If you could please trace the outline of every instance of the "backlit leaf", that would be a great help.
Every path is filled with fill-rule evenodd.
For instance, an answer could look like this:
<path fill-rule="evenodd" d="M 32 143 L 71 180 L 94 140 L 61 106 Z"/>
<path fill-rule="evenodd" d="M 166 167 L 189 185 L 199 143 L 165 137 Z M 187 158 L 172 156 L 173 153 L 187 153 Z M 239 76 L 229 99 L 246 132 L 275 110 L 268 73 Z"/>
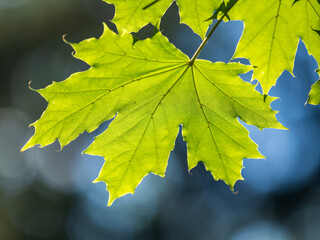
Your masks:
<path fill-rule="evenodd" d="M 313 84 L 311 90 L 309 94 L 308 103 L 311 104 L 315 105 L 320 104 L 320 80 L 319 80 Z M 319 73 L 319 70 L 318 71 Z"/>
<path fill-rule="evenodd" d="M 246 158 L 262 158 L 255 143 L 248 137 L 248 132 L 239 121 L 240 119 L 261 129 L 266 127 L 283 128 L 275 117 L 275 112 L 268 105 L 275 99 L 271 97 L 266 98 L 255 90 L 255 86 L 242 80 L 238 75 L 250 71 L 253 67 L 236 63 L 214 63 L 203 60 L 196 60 L 192 66 L 187 56 L 178 50 L 159 32 L 153 38 L 139 41 L 132 45 L 133 37 L 127 33 L 118 36 L 106 27 L 103 34 L 98 40 L 94 38 L 72 45 L 76 53 L 75 57 L 83 60 L 91 66 L 89 70 L 74 74 L 64 81 L 56 83 L 38 91 L 48 102 L 48 106 L 39 120 L 34 123 L 35 134 L 23 148 L 24 150 L 38 144 L 44 147 L 58 139 L 62 148 L 84 131 L 93 131 L 104 121 L 115 117 L 108 129 L 96 138 L 85 152 L 86 153 L 105 157 L 105 163 L 96 181 L 104 181 L 110 194 L 109 204 L 119 197 L 127 193 L 132 193 L 141 180 L 150 172 L 164 176 L 170 151 L 174 148 L 174 143 L 181 124 L 183 137 L 187 144 L 189 169 L 194 168 L 201 160 L 216 180 L 222 179 L 233 189 L 235 182 L 241 178 L 242 160 Z"/>
<path fill-rule="evenodd" d="M 116 13 L 113 21 L 118 27 L 118 29 L 121 33 L 123 29 L 129 32 L 137 32 L 142 27 L 150 23 L 154 25 L 158 24 L 162 15 L 164 14 L 168 7 L 172 4 L 173 0 L 142 0 L 138 1 L 126 0 L 103 0 L 116 6 Z M 218 8 L 222 1 L 220 0 L 209 0 L 205 1 L 193 0 L 176 0 L 179 7 L 181 18 L 181 22 L 186 24 L 197 34 L 203 39 L 211 22 L 212 21 L 206 21 L 212 15 L 214 10 Z"/>
<path fill-rule="evenodd" d="M 310 54 L 314 56 L 319 65 L 320 62 L 320 37 L 317 32 L 320 28 L 320 3 L 316 0 L 300 0 L 296 1 L 290 0 L 270 0 L 266 1 L 244 0 L 239 0 L 232 9 L 229 14 L 232 20 L 243 20 L 245 27 L 243 34 L 235 54 L 234 58 L 248 58 L 252 65 L 256 66 L 254 73 L 254 78 L 258 79 L 261 84 L 264 93 L 268 93 L 269 89 L 275 84 L 277 79 L 284 70 L 293 71 L 294 59 L 300 37 L 305 44 Z"/>

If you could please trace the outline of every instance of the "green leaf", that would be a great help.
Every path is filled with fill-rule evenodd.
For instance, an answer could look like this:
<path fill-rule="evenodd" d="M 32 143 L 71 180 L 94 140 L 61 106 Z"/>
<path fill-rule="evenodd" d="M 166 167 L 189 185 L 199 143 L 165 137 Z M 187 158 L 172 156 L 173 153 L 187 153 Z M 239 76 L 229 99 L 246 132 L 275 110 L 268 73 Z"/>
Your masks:
<path fill-rule="evenodd" d="M 137 32 L 142 27 L 150 23 L 157 26 L 161 17 L 174 0 L 142 0 L 138 1 L 118 0 L 103 0 L 109 3 L 114 4 L 116 8 L 116 13 L 113 22 L 118 26 L 118 30 L 122 33 L 123 30 L 130 32 Z M 206 21 L 212 14 L 214 10 L 218 8 L 223 1 L 219 0 L 199 1 L 195 0 L 176 0 L 180 10 L 181 22 L 186 24 L 197 34 L 203 39 L 211 22 L 212 21 Z"/>
<path fill-rule="evenodd" d="M 284 70 L 293 71 L 294 59 L 300 37 L 304 42 L 310 54 L 314 56 L 319 65 L 320 62 L 320 37 L 314 29 L 320 29 L 320 6 L 317 0 L 301 0 L 297 1 L 289 0 L 272 0 L 259 3 L 254 0 L 239 0 L 232 9 L 229 14 L 233 20 L 243 20 L 245 27 L 243 34 L 235 54 L 233 58 L 248 58 L 253 66 L 257 66 L 254 71 L 254 77 L 260 81 L 264 93 L 268 93 L 269 89 L 275 84 L 277 79 Z"/>
<path fill-rule="evenodd" d="M 196 0 L 178 0 L 177 3 L 179 7 L 180 11 L 181 22 L 186 24 L 187 25 L 197 34 L 203 39 L 205 36 L 207 32 L 208 27 L 211 23 L 211 21 L 206 21 L 212 15 L 214 10 L 218 8 L 222 1 L 220 0 L 214 0 L 200 1 L 200 2 Z"/>
<path fill-rule="evenodd" d="M 105 163 L 96 181 L 104 181 L 110 194 L 109 204 L 119 197 L 127 193 L 132 193 L 141 180 L 150 172 L 164 176 L 170 151 L 174 148 L 174 143 L 179 129 L 179 125 L 183 125 L 183 137 L 187 144 L 189 169 L 195 167 L 201 160 L 216 180 L 223 179 L 232 189 L 236 181 L 241 179 L 242 158 L 262 158 L 255 143 L 249 138 L 247 130 L 241 124 L 237 118 L 262 129 L 267 127 L 284 128 L 275 118 L 275 112 L 268 105 L 276 98 L 266 97 L 254 90 L 255 86 L 242 80 L 238 75 L 250 71 L 253 67 L 236 63 L 213 63 L 203 60 L 196 60 L 192 66 L 187 56 L 178 50 L 159 32 L 153 38 L 139 41 L 132 45 L 133 37 L 129 34 L 117 35 L 105 27 L 103 35 L 98 39 L 93 38 L 77 44 L 71 44 L 76 52 L 75 57 L 83 60 L 91 66 L 89 70 L 71 75 L 67 80 L 53 84 L 37 91 L 48 101 L 48 106 L 41 118 L 33 124 L 36 133 L 23 148 L 24 150 L 38 144 L 45 146 L 58 139 L 62 148 L 84 131 L 93 131 L 104 121 L 116 117 L 106 131 L 97 137 L 85 152 L 86 153 L 105 157 Z"/>
<path fill-rule="evenodd" d="M 311 90 L 309 94 L 308 101 L 306 101 L 310 104 L 316 105 L 320 104 L 320 80 L 319 80 L 315 82 L 312 86 Z M 319 70 L 318 71 L 319 73 Z"/>
<path fill-rule="evenodd" d="M 157 1 L 151 0 L 127 1 L 129 0 L 103 0 L 109 3 L 115 5 L 115 16 L 113 21 L 117 26 L 119 33 L 122 33 L 123 31 L 132 32 L 137 32 L 144 26 L 150 23 L 156 26 L 159 24 L 161 16 L 162 16 L 173 1 L 171 0 L 161 0 Z"/>

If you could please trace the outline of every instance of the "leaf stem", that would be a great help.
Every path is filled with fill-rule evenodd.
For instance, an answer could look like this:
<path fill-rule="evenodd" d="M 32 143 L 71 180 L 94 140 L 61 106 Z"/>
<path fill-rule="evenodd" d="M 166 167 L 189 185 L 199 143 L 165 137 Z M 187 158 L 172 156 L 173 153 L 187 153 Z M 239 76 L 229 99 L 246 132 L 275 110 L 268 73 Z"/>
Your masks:
<path fill-rule="evenodd" d="M 230 4 L 227 8 L 223 15 L 215 24 L 208 34 L 204 39 L 196 51 L 191 59 L 188 64 L 190 66 L 192 66 L 199 55 L 204 47 L 207 43 L 209 39 L 220 24 L 225 16 L 227 16 L 229 11 L 230 11 L 235 4 L 239 0 L 236 0 L 231 3 Z"/>

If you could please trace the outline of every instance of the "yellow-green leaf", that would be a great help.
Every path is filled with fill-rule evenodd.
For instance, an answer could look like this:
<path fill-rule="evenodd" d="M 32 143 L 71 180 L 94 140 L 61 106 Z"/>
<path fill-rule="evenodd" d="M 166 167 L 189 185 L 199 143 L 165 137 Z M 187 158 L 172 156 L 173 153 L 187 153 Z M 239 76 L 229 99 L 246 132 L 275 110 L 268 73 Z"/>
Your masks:
<path fill-rule="evenodd" d="M 125 30 L 129 32 L 137 32 L 141 28 L 149 23 L 157 26 L 161 17 L 174 0 L 141 0 L 137 1 L 127 0 L 103 0 L 109 3 L 114 4 L 116 9 L 115 17 L 113 21 L 118 27 L 119 31 Z M 181 22 L 186 24 L 197 34 L 203 39 L 211 22 L 212 21 L 205 21 L 210 18 L 214 10 L 218 8 L 222 1 L 220 0 L 209 0 L 205 1 L 193 0 L 176 0 L 180 10 Z"/>
<path fill-rule="evenodd" d="M 311 90 L 309 94 L 308 101 L 306 101 L 310 104 L 316 105 L 320 104 L 320 80 L 319 80 L 313 84 Z"/>
<path fill-rule="evenodd" d="M 67 80 L 53 84 L 37 91 L 48 101 L 48 106 L 41 118 L 33 124 L 36 132 L 23 149 L 24 150 L 38 144 L 45 146 L 58 139 L 63 147 L 84 131 L 93 131 L 104 121 L 116 117 L 106 131 L 97 137 L 85 152 L 86 153 L 105 157 L 105 163 L 96 181 L 104 181 L 110 194 L 109 204 L 119 197 L 127 193 L 132 193 L 141 180 L 150 172 L 164 176 L 170 151 L 174 148 L 174 144 L 180 125 L 182 125 L 184 139 L 187 143 L 189 169 L 194 168 L 201 160 L 216 180 L 221 179 L 227 183 L 232 190 L 236 181 L 241 179 L 242 159 L 247 158 L 262 158 L 255 143 L 249 138 L 247 130 L 241 125 L 238 118 L 261 129 L 266 127 L 283 128 L 275 117 L 275 112 L 268 105 L 275 99 L 271 97 L 266 98 L 255 90 L 255 86 L 242 80 L 238 75 L 250 71 L 253 67 L 236 63 L 214 63 L 203 60 L 196 60 L 192 66 L 187 56 L 175 48 L 161 33 L 157 33 L 153 38 L 139 41 L 132 45 L 133 38 L 130 34 L 117 35 L 105 27 L 103 35 L 98 39 L 93 38 L 77 44 L 71 44 L 76 52 L 75 56 L 92 66 L 89 70 L 71 75 Z"/>
<path fill-rule="evenodd" d="M 241 39 L 235 54 L 233 58 L 248 58 L 252 65 L 256 66 L 254 73 L 254 78 L 257 78 L 261 84 L 264 93 L 268 93 L 271 87 L 275 84 L 277 79 L 284 70 L 293 71 L 294 59 L 300 37 L 304 42 L 310 54 L 314 56 L 319 65 L 320 62 L 320 34 L 316 31 L 320 30 L 320 5 L 318 0 L 271 0 L 265 1 L 243 0 L 239 0 L 232 9 L 229 14 L 232 20 L 243 20 L 245 28 Z"/>

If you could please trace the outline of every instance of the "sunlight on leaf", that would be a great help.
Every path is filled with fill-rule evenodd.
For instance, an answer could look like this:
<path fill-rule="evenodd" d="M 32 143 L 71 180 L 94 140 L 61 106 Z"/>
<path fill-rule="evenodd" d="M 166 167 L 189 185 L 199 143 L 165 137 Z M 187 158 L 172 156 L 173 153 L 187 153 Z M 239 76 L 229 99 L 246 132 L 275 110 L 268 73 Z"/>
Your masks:
<path fill-rule="evenodd" d="M 156 26 L 160 23 L 160 19 L 167 9 L 172 4 L 173 0 L 162 0 L 158 1 L 150 0 L 130 1 L 124 0 L 103 0 L 109 3 L 114 4 L 116 8 L 116 13 L 113 21 L 118 27 L 118 31 L 122 32 L 122 30 L 130 32 L 137 32 L 141 28 L 149 23 L 150 23 Z M 205 21 L 212 15 L 214 10 L 217 9 L 222 2 L 222 0 L 199 1 L 195 0 L 177 0 L 177 3 L 181 17 L 181 22 L 186 24 L 197 34 L 203 39 L 211 22 L 212 21 Z"/>
<path fill-rule="evenodd" d="M 257 145 L 248 137 L 248 132 L 238 119 L 261 128 L 285 128 L 276 120 L 275 113 L 270 107 L 270 103 L 276 98 L 265 97 L 255 90 L 255 86 L 242 80 L 238 75 L 250 71 L 253 67 L 236 63 L 214 63 L 203 60 L 197 60 L 190 66 L 188 57 L 177 49 L 159 32 L 151 39 L 138 41 L 132 46 L 133 36 L 127 33 L 117 35 L 105 26 L 103 35 L 98 39 L 93 38 L 71 45 L 76 52 L 75 57 L 87 62 L 91 66 L 89 70 L 74 74 L 64 81 L 50 85 L 44 89 L 37 90 L 48 102 L 48 106 L 39 120 L 34 123 L 35 134 L 21 150 L 25 150 L 37 144 L 45 146 L 58 139 L 62 148 L 84 131 L 94 131 L 103 121 L 116 117 L 105 132 L 98 136 L 85 152 L 89 154 L 103 156 L 105 163 L 96 181 L 104 181 L 110 194 L 109 205 L 117 198 L 127 193 L 132 193 L 143 178 L 150 172 L 164 176 L 170 152 L 173 148 L 181 124 L 183 137 L 187 144 L 189 169 L 194 168 L 201 160 L 216 180 L 222 179 L 233 189 L 235 182 L 241 178 L 242 160 L 246 158 L 264 158 L 257 149 Z"/>
<path fill-rule="evenodd" d="M 252 65 L 256 66 L 253 77 L 257 79 L 261 84 L 264 93 L 267 94 L 271 87 L 275 85 L 277 79 L 285 69 L 293 73 L 293 68 L 295 55 L 300 37 L 305 44 L 310 54 L 314 56 L 319 66 L 320 62 L 320 37 L 314 29 L 320 29 L 320 4 L 315 0 L 301 0 L 297 1 L 289 0 L 272 0 L 257 4 L 257 1 L 251 0 L 240 0 L 229 13 L 231 20 L 243 20 L 245 27 L 243 34 L 235 54 L 233 58 L 245 58 L 249 59 Z"/>

